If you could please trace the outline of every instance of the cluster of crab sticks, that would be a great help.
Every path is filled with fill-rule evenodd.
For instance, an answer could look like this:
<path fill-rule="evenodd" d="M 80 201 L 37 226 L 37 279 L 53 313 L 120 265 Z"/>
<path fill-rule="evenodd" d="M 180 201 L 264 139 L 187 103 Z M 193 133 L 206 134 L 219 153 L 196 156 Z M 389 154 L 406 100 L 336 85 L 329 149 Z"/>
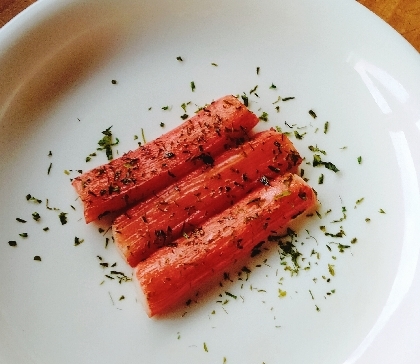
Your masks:
<path fill-rule="evenodd" d="M 149 316 L 165 314 L 190 297 L 195 296 L 200 289 L 235 264 L 248 258 L 253 248 L 271 235 L 283 233 L 294 218 L 313 209 L 317 202 L 313 189 L 300 177 L 296 174 L 302 159 L 287 136 L 272 129 L 256 133 L 252 130 L 259 121 L 258 117 L 234 96 L 229 95 L 212 102 L 176 128 L 137 149 L 77 177 L 72 182 L 84 205 L 84 215 L 87 223 L 94 221 L 111 212 L 119 211 L 120 215 L 113 221 L 112 230 L 115 243 L 129 265 L 134 268 L 134 275 L 142 293 L 142 301 Z"/>

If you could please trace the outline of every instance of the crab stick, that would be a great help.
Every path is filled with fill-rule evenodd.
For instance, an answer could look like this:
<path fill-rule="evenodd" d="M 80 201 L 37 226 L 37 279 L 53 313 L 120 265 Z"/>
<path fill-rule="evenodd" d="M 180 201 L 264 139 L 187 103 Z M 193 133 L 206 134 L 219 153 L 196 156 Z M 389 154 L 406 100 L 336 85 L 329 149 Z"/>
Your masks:
<path fill-rule="evenodd" d="M 258 117 L 246 108 L 236 97 L 229 95 L 214 101 L 178 127 L 158 138 L 106 164 L 89 171 L 75 178 L 72 183 L 84 205 L 84 216 L 87 223 L 100 218 L 110 212 L 119 210 L 146 198 L 178 180 L 203 164 L 211 164 L 215 156 L 234 144 L 237 138 L 244 138 L 247 134 L 258 122 Z"/>
<path fill-rule="evenodd" d="M 311 209 L 316 205 L 316 196 L 311 187 L 302 179 L 298 176 L 293 174 L 287 174 L 275 179 L 255 190 L 231 207 L 207 220 L 200 229 L 186 237 L 179 238 L 170 246 L 161 248 L 145 260 L 139 263 L 135 269 L 135 276 L 140 288 L 144 305 L 149 316 L 160 315 L 166 313 L 172 308 L 188 299 L 193 298 L 202 287 L 216 277 L 220 276 L 234 264 L 249 257 L 252 250 L 258 243 L 264 240 L 275 231 L 282 231 L 293 219 Z"/>
<path fill-rule="evenodd" d="M 161 247 L 169 244 L 184 234 L 199 227 L 205 220 L 227 208 L 236 202 L 259 185 L 264 177 L 268 181 L 280 174 L 288 172 L 296 172 L 298 167 L 302 160 L 292 143 L 285 135 L 279 133 L 272 129 L 258 133 L 249 141 L 216 157 L 214 161 L 214 166 L 204 166 L 199 168 L 192 173 L 155 195 L 129 209 L 115 220 L 112 227 L 114 240 L 128 263 L 133 267 Z"/>

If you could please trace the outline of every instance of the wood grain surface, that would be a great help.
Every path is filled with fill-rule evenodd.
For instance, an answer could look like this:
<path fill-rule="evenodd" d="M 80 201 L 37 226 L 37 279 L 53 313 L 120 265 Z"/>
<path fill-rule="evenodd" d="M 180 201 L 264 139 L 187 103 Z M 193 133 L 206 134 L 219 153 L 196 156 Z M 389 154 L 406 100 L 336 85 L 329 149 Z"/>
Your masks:
<path fill-rule="evenodd" d="M 420 52 L 420 0 L 357 0 L 362 4 L 383 19 L 401 34 Z M 37 0 L 0 0 L 0 27 L 4 25 L 20 12 L 36 1 Z"/>
<path fill-rule="evenodd" d="M 33 3 L 37 1 L 35 0 L 0 0 L 0 27 L 1 27 L 9 21 L 15 16 L 26 8 Z"/>
<path fill-rule="evenodd" d="M 379 16 L 394 28 L 420 52 L 420 0 L 357 0 L 362 4 Z"/>

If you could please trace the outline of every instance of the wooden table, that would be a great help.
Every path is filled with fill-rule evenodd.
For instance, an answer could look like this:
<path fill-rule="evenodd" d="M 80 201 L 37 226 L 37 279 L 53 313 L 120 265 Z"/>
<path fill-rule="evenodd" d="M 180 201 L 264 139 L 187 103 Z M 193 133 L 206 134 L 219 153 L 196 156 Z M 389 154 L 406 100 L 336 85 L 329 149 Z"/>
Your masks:
<path fill-rule="evenodd" d="M 401 34 L 420 52 L 420 0 L 357 0 L 362 4 L 375 13 L 389 24 Z"/>
<path fill-rule="evenodd" d="M 419 52 L 420 50 L 420 0 L 357 0 L 362 4 L 375 13 L 388 23 L 408 40 Z M 6 23 L 16 15 L 37 0 L 0 0 L 0 27 Z"/>

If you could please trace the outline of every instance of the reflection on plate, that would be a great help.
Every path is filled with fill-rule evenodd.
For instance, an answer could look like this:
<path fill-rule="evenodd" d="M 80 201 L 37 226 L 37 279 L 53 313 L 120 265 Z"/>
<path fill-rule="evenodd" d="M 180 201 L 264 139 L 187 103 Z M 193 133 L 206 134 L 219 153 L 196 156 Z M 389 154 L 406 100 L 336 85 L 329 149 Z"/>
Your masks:
<path fill-rule="evenodd" d="M 420 199 L 418 182 L 420 159 L 418 147 L 420 128 L 418 55 L 403 39 L 357 3 L 325 1 L 204 1 L 110 2 L 78 1 L 67 4 L 45 0 L 37 2 L 0 31 L 0 182 L 0 232 L 0 363 L 8 363 L 185 362 L 216 363 L 348 363 L 395 362 L 403 355 L 407 363 L 419 362 L 420 317 L 415 305 L 420 297 L 418 258 Z M 292 140 L 307 159 L 302 168 L 319 195 L 321 220 L 313 218 L 300 231 L 295 244 L 302 254 L 298 276 L 286 269 L 275 247 L 248 263 L 252 271 L 248 279 L 223 281 L 223 286 L 167 319 L 148 319 L 136 298 L 135 284 L 106 277 L 112 264 L 130 277 L 131 273 L 114 248 L 108 232 L 98 232 L 99 225 L 84 225 L 81 206 L 68 182 L 81 169 L 86 170 L 107 161 L 100 153 L 86 164 L 85 157 L 95 151 L 102 130 L 112 126 L 120 154 L 137 146 L 136 134 L 150 140 L 182 122 L 182 104 L 190 102 L 187 112 L 225 94 L 248 94 L 253 112 L 269 114 L 269 121 L 258 124 L 260 129 L 272 126 L 303 136 Z M 309 144 L 323 150 L 341 172 L 313 168 Z M 65 212 L 68 222 L 62 226 L 58 215 Z M 346 234 L 341 238 L 332 236 L 342 229 Z M 41 220 L 35 222 L 32 213 L 39 212 Z M 324 173 L 324 184 L 319 184 L 319 174 Z M 278 98 L 295 98 L 274 104 Z M 328 236 L 319 228 L 328 225 Z M 76 236 L 84 242 L 75 246 Z M 316 111 L 316 120 L 307 111 Z"/>

